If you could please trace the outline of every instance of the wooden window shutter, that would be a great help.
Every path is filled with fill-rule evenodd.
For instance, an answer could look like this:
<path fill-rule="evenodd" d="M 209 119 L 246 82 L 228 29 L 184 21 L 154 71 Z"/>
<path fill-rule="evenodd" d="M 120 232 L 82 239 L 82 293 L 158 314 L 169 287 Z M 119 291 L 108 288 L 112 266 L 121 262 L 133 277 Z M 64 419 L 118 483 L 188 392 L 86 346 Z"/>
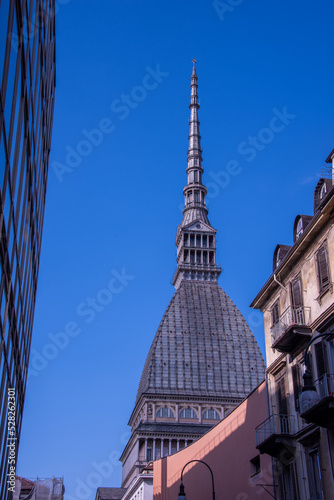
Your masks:
<path fill-rule="evenodd" d="M 284 376 L 278 380 L 277 383 L 277 399 L 279 414 L 281 414 L 285 415 L 288 413 L 287 408 L 287 402 L 285 386 L 285 378 Z"/>
<path fill-rule="evenodd" d="M 329 269 L 328 262 L 327 249 L 325 245 L 323 245 L 318 251 L 316 255 L 317 261 L 318 274 L 319 284 L 319 291 L 321 292 L 327 288 L 329 284 Z"/>
<path fill-rule="evenodd" d="M 273 304 L 272 313 L 272 324 L 273 326 L 277 324 L 279 320 L 279 301 L 276 301 L 274 305 Z"/>
<path fill-rule="evenodd" d="M 299 411 L 299 395 L 301 391 L 301 383 L 300 368 L 298 364 L 292 366 L 292 375 L 293 383 L 294 395 L 295 407 L 296 411 Z"/>
<path fill-rule="evenodd" d="M 301 307 L 303 304 L 302 295 L 301 280 L 299 276 L 298 278 L 292 281 L 291 284 L 292 303 L 294 307 L 294 308 Z"/>
<path fill-rule="evenodd" d="M 325 345 L 323 342 L 320 342 L 315 344 L 314 349 L 315 347 L 315 357 L 317 369 L 318 378 L 319 378 L 327 372 Z"/>

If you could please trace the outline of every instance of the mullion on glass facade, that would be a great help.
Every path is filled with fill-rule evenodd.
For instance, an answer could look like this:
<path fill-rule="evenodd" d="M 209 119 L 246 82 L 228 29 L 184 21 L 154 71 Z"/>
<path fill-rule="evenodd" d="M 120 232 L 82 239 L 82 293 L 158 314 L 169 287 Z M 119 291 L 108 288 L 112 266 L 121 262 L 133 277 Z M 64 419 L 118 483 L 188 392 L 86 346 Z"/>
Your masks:
<path fill-rule="evenodd" d="M 17 448 L 19 443 L 29 358 L 40 255 L 48 165 L 51 137 L 54 101 L 55 75 L 55 0 L 8 0 L 0 2 L 0 64 L 2 71 L 0 86 L 0 268 L 1 272 L 0 289 L 0 407 L 1 411 L 0 432 L 0 498 L 5 499 L 8 493 L 7 477 L 8 469 L 7 427 L 7 392 L 9 388 L 15 388 L 16 412 Z"/>

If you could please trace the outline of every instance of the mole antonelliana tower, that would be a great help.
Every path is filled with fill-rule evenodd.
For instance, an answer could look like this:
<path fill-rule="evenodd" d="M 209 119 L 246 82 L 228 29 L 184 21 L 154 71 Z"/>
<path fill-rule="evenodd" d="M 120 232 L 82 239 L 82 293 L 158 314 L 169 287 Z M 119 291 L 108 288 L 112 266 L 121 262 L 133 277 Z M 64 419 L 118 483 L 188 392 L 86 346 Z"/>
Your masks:
<path fill-rule="evenodd" d="M 219 286 L 217 280 L 221 272 L 216 260 L 215 230 L 209 222 L 206 201 L 207 190 L 202 181 L 203 173 L 198 114 L 197 74 L 194 63 L 191 78 L 190 124 L 187 175 L 187 184 L 183 191 L 185 198 L 184 216 L 176 234 L 177 257 L 177 268 L 173 281 L 176 291 L 167 308 L 150 348 L 141 377 L 134 409 L 130 418 L 131 436 L 122 454 L 123 474 L 122 487 L 128 487 L 131 482 L 150 461 L 172 454 L 193 442 L 229 413 L 264 379 L 265 367 L 262 355 L 253 334 L 237 307 Z"/>

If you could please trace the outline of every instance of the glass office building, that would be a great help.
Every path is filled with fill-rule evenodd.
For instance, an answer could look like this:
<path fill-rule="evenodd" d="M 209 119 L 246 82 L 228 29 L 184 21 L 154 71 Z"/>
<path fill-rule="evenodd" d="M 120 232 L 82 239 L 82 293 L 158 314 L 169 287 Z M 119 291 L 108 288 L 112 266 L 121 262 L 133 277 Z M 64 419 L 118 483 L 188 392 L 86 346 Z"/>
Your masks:
<path fill-rule="evenodd" d="M 40 256 L 47 179 L 54 104 L 55 78 L 55 0 L 0 0 L 0 108 L 0 267 L 1 271 L 0 294 L 0 323 L 1 337 L 0 360 L 0 498 L 6 498 L 17 457 L 28 368 Z"/>

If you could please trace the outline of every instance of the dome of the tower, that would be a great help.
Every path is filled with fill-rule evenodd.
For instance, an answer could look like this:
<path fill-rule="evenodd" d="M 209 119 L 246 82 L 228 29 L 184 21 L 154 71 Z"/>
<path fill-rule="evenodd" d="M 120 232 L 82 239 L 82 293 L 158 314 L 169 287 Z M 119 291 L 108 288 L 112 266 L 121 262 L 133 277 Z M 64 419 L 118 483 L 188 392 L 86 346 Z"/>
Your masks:
<path fill-rule="evenodd" d="M 158 329 L 147 357 L 139 385 L 137 401 L 145 394 L 186 396 L 209 396 L 221 398 L 244 398 L 264 379 L 265 367 L 264 361 L 257 343 L 248 325 L 237 307 L 217 283 L 183 281 L 171 300 Z"/>

